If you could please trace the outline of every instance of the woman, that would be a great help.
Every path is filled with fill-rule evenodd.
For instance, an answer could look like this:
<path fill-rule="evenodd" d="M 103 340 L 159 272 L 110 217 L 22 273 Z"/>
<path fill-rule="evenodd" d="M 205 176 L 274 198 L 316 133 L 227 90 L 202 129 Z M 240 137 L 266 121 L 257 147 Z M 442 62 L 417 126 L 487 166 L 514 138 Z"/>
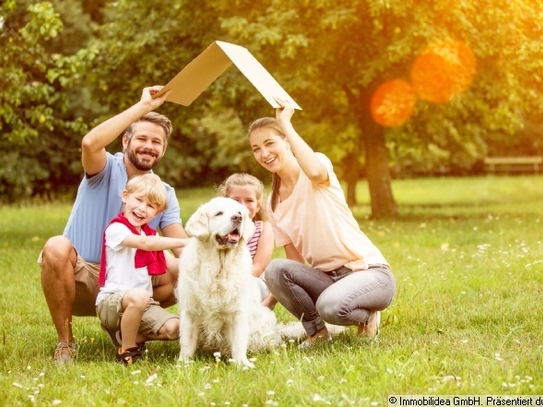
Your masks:
<path fill-rule="evenodd" d="M 324 322 L 345 326 L 357 325 L 360 336 L 375 337 L 378 333 L 380 314 L 391 302 L 396 291 L 395 281 L 387 262 L 379 250 L 360 229 L 345 200 L 344 194 L 330 161 L 324 154 L 314 152 L 311 148 L 298 134 L 290 122 L 294 110 L 283 101 L 278 100 L 281 106 L 276 112 L 276 118 L 260 118 L 249 127 L 248 136 L 254 156 L 258 163 L 272 173 L 272 190 L 268 200 L 268 211 L 277 246 L 284 246 L 286 259 L 274 259 L 265 270 L 266 280 L 271 292 L 281 304 L 302 322 L 307 335 L 306 341 L 301 344 L 302 348 L 311 347 L 318 339 L 331 340 Z"/>

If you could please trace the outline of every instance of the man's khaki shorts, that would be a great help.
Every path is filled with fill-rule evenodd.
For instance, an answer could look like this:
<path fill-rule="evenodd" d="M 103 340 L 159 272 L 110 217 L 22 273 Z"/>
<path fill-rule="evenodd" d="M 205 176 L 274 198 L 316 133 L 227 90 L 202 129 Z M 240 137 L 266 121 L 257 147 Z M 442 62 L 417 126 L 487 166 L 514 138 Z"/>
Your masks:
<path fill-rule="evenodd" d="M 96 308 L 96 312 L 102 324 L 103 328 L 114 334 L 116 331 L 120 330 L 120 324 L 123 313 L 122 301 L 127 291 L 126 291 L 111 294 L 101 301 Z M 169 319 L 178 318 L 178 316 L 170 313 L 161 307 L 159 303 L 151 299 L 149 304 L 142 316 L 142 320 L 140 324 L 138 332 L 144 335 L 157 334 L 160 329 Z"/>
<path fill-rule="evenodd" d="M 79 256 L 75 248 L 74 249 L 77 258 L 74 270 L 75 286 L 76 291 L 73 307 L 72 315 L 77 316 L 96 316 L 96 300 L 100 287 L 98 283 L 98 279 L 100 268 L 100 264 L 87 262 Z M 158 287 L 160 276 L 152 276 L 152 281 L 153 287 Z M 38 259 L 38 263 L 41 268 L 42 262 L 42 253 L 40 252 Z"/>

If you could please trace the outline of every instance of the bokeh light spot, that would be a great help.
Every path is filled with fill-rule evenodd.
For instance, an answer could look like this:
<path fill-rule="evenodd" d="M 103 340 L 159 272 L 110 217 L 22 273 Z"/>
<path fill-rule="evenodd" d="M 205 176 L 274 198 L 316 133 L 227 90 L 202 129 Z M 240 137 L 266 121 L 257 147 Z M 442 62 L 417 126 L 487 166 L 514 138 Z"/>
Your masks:
<path fill-rule="evenodd" d="M 407 81 L 399 79 L 394 79 L 383 83 L 375 92 L 372 97 L 370 107 L 372 116 L 375 122 L 385 127 L 393 127 L 401 125 L 407 121 L 413 113 L 416 102 L 416 96 L 412 87 Z"/>
<path fill-rule="evenodd" d="M 476 59 L 470 47 L 463 42 L 451 40 L 444 40 L 430 44 L 416 59 L 413 64 L 411 72 L 411 83 L 418 97 L 424 100 L 435 103 L 446 103 L 470 88 L 475 73 Z"/>

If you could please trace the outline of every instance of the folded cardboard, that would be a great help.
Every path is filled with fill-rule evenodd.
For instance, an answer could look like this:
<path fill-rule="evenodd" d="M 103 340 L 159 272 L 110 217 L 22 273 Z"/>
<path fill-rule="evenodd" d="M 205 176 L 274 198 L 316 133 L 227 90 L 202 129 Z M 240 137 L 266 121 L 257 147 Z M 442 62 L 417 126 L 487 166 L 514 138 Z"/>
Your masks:
<path fill-rule="evenodd" d="M 302 109 L 271 75 L 247 49 L 238 45 L 221 41 L 215 41 L 205 50 L 174 77 L 156 96 L 159 96 L 172 89 L 166 100 L 172 102 L 188 106 L 214 81 L 233 63 L 274 108 L 281 107 L 274 99 L 278 98 L 286 102 L 295 109 Z"/>

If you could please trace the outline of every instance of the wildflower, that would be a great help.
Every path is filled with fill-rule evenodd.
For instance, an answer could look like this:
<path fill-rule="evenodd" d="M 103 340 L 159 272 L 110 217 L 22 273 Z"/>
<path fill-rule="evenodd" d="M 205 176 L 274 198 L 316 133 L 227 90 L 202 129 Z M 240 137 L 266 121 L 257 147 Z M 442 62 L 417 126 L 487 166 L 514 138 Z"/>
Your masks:
<path fill-rule="evenodd" d="M 148 377 L 146 381 L 146 385 L 152 385 L 152 384 L 157 378 L 158 376 L 155 372 L 154 374 Z"/>

